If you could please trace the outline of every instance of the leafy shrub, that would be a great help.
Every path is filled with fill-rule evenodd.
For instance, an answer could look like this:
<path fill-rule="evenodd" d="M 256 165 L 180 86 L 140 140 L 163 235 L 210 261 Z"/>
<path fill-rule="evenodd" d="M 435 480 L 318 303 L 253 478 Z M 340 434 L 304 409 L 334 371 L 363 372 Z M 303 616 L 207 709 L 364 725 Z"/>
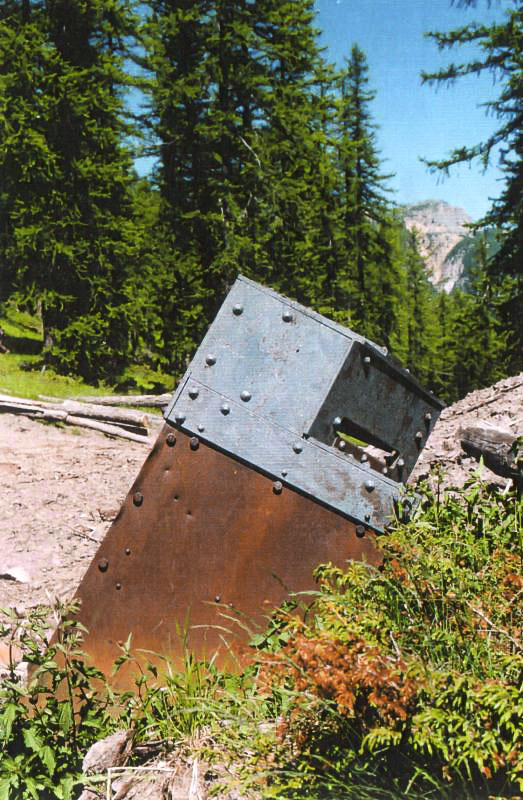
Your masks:
<path fill-rule="evenodd" d="M 292 699 L 290 709 L 280 724 L 280 739 L 287 761 L 277 782 L 277 796 L 316 797 L 365 797 L 396 796 L 475 797 L 513 797 L 523 792 L 523 561 L 522 504 L 515 492 L 504 494 L 477 481 L 461 495 L 450 493 L 442 499 L 427 494 L 423 508 L 409 524 L 398 523 L 380 542 L 385 557 L 379 570 L 364 563 L 350 563 L 345 571 L 326 565 L 316 570 L 321 589 L 312 613 L 304 623 L 290 617 L 287 624 L 295 633 L 277 654 L 264 655 L 264 680 L 271 691 L 284 688 Z"/>
<path fill-rule="evenodd" d="M 111 716 L 112 698 L 102 674 L 85 663 L 79 647 L 82 630 L 78 624 L 66 617 L 72 608 L 63 608 L 56 643 L 50 647 L 46 637 L 49 625 L 48 612 L 35 610 L 25 617 L 12 610 L 3 610 L 4 622 L 0 630 L 0 635 L 12 653 L 8 675 L 0 681 L 0 800 L 50 799 L 67 800 L 73 796 L 74 787 L 81 782 L 81 764 L 83 756 L 90 745 L 114 729 L 115 721 Z M 16 671 L 15 650 L 31 665 L 31 674 L 26 686 Z"/>

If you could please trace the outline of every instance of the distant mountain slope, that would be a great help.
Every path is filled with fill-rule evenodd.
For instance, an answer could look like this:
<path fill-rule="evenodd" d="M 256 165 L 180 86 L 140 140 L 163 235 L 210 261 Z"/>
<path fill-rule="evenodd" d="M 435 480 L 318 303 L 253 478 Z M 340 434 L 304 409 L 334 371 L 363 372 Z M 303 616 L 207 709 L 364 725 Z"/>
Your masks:
<path fill-rule="evenodd" d="M 420 253 L 427 266 L 429 278 L 436 288 L 449 292 L 461 277 L 468 252 L 475 247 L 477 240 L 466 226 L 473 220 L 463 209 L 454 207 L 443 201 L 429 201 L 403 207 L 404 222 L 408 230 L 417 230 Z"/>

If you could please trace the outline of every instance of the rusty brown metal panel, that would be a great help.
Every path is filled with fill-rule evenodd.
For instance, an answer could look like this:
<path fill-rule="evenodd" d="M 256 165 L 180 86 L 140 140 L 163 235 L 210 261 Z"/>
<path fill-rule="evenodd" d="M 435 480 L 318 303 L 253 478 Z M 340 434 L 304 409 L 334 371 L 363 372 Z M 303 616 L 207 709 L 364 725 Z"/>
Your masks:
<path fill-rule="evenodd" d="M 224 654 L 223 638 L 240 642 L 248 637 L 237 626 L 234 638 L 212 626 L 231 626 L 222 614 L 241 612 L 251 624 L 262 624 L 269 609 L 281 603 L 291 591 L 315 589 L 312 573 L 317 564 L 330 561 L 342 567 L 348 559 L 365 559 L 374 566 L 381 560 L 375 542 L 375 534 L 205 444 L 166 424 L 78 588 L 77 597 L 82 601 L 78 619 L 88 628 L 84 648 L 97 666 L 108 672 L 119 653 L 117 643 L 125 641 L 131 632 L 133 648 L 140 648 L 175 657 L 181 654 L 180 630 L 189 622 L 188 646 L 197 654 L 208 657 L 219 647 Z"/>

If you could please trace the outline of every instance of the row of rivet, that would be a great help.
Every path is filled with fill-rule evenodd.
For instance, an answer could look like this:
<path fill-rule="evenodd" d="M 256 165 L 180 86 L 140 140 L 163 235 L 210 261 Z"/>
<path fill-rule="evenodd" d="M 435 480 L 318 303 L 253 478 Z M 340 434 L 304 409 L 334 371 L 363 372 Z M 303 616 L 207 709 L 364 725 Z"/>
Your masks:
<path fill-rule="evenodd" d="M 240 397 L 243 402 L 249 402 L 252 396 L 248 390 L 242 390 L 240 393 Z M 195 387 L 190 387 L 189 392 L 188 390 L 189 397 L 193 400 L 197 399 L 199 395 L 199 390 Z"/>
<path fill-rule="evenodd" d="M 289 309 L 285 308 L 282 313 L 282 320 L 285 322 L 292 322 L 294 318 L 293 313 Z M 239 316 L 243 313 L 244 307 L 238 303 L 232 306 L 232 311 L 235 316 Z"/>

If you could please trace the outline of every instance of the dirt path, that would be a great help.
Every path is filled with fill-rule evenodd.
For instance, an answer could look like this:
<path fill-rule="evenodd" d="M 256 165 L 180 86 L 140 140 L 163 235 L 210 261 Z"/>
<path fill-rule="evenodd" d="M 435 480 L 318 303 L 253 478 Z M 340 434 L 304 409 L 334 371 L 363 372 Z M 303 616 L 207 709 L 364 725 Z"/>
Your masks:
<path fill-rule="evenodd" d="M 20 580 L 0 577 L 0 607 L 14 606 L 21 611 L 40 603 L 48 603 L 55 595 L 65 600 L 73 593 L 149 451 L 144 445 L 110 438 L 98 432 L 45 425 L 19 416 L 0 414 L 0 478 L 2 486 L 0 505 L 0 576 L 12 575 Z M 461 452 L 457 433 L 459 426 L 479 419 L 510 427 L 515 431 L 523 429 L 523 373 L 482 391 L 473 393 L 443 413 L 416 467 L 414 478 L 427 474 L 431 465 L 440 464 L 446 472 L 448 485 L 462 485 L 478 465 Z M 485 471 L 487 480 L 505 481 Z"/>
<path fill-rule="evenodd" d="M 113 439 L 93 431 L 47 425 L 19 416 L 4 414 L 0 416 L 0 478 L 2 486 L 0 509 L 0 575 L 12 574 L 22 580 L 0 579 L 0 607 L 15 606 L 20 610 L 48 601 L 56 595 L 63 599 L 70 597 L 87 567 L 148 452 L 148 448 L 141 444 Z"/>

